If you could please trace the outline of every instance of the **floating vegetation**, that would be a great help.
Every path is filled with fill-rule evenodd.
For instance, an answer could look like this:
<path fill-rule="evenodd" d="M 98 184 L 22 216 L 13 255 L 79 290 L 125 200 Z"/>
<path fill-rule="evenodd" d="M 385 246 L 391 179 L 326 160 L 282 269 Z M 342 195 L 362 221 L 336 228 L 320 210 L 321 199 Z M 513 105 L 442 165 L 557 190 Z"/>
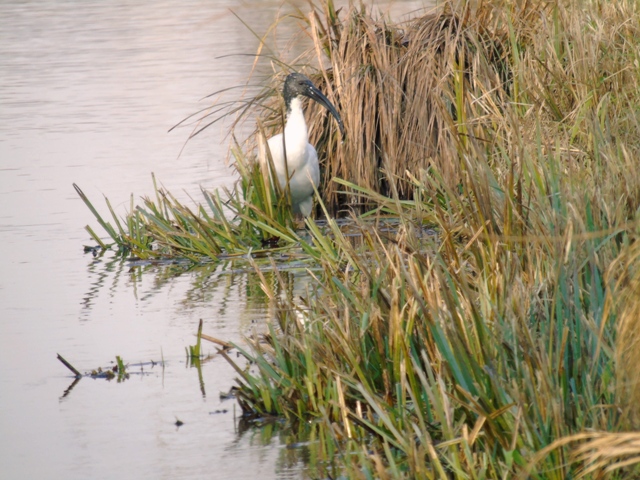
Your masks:
<path fill-rule="evenodd" d="M 129 374 L 127 370 L 127 365 L 125 365 L 121 357 L 116 355 L 116 366 L 113 367 L 111 371 L 117 375 L 117 382 L 121 382 L 129 378 Z"/>
<path fill-rule="evenodd" d="M 303 67 L 342 113 L 347 139 L 341 143 L 331 122 L 309 105 L 311 138 L 324 162 L 318 210 L 328 219 L 324 225 L 308 219 L 304 235 L 295 229 L 288 203 L 248 155 L 234 151 L 241 180 L 233 191 L 205 194 L 205 206 L 188 209 L 162 190 L 123 220 L 98 221 L 119 249 L 142 258 L 187 258 L 194 261 L 273 253 L 300 249 L 314 265 L 309 296 L 279 295 L 263 280 L 263 294 L 278 307 L 276 319 L 261 336 L 237 347 L 242 363 L 221 352 L 238 372 L 237 400 L 247 418 L 285 418 L 292 424 L 315 420 L 323 447 L 316 452 L 341 475 L 351 478 L 536 478 L 638 478 L 639 445 L 633 433 L 640 422 L 640 336 L 640 168 L 640 16 L 635 3 L 592 0 L 585 2 L 446 2 L 433 12 L 401 25 L 371 15 L 364 6 L 350 6 L 338 12 L 329 0 L 314 5 L 302 32 L 313 40 L 313 49 L 288 64 Z M 246 152 L 282 125 L 281 102 L 269 87 L 250 102 L 246 115 L 265 109 L 254 136 L 243 147 Z M 357 243 L 329 213 L 342 209 L 366 213 L 352 217 L 350 231 L 357 231 Z M 288 62 L 279 58 L 272 85 L 280 85 Z M 380 221 L 393 217 L 393 229 L 380 228 Z"/>
<path fill-rule="evenodd" d="M 120 356 L 116 356 L 115 365 L 107 367 L 98 367 L 90 371 L 83 374 L 78 370 L 69 362 L 59 354 L 57 354 L 58 360 L 75 375 L 76 380 L 86 377 L 90 377 L 96 379 L 103 379 L 110 380 L 115 379 L 119 382 L 129 379 L 131 374 L 141 375 L 150 374 L 149 370 L 145 371 L 145 367 L 153 368 L 157 365 L 162 365 L 164 368 L 164 362 L 160 362 L 152 361 L 144 363 L 129 364 L 125 364 Z"/>

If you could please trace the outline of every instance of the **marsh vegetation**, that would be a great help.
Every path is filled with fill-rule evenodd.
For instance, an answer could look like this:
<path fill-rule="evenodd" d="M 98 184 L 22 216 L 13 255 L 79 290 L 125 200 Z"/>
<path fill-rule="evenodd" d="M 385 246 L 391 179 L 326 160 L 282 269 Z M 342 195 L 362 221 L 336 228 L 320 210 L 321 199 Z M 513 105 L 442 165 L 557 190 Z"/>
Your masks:
<path fill-rule="evenodd" d="M 588 1 L 584 2 L 445 2 L 438 9 L 400 25 L 376 16 L 366 7 L 354 4 L 337 12 L 331 0 L 326 0 L 301 17 L 302 33 L 313 40 L 312 48 L 297 59 L 279 59 L 269 86 L 234 112 L 259 119 L 254 134 L 234 150 L 240 180 L 232 191 L 205 192 L 203 204 L 188 208 L 159 187 L 156 196 L 133 208 L 125 220 L 99 221 L 122 252 L 144 258 L 187 258 L 197 262 L 285 251 L 306 257 L 314 266 L 315 285 L 303 299 L 280 294 L 263 282 L 264 293 L 280 307 L 268 333 L 237 347 L 252 364 L 247 370 L 229 357 L 239 376 L 238 400 L 246 416 L 282 416 L 294 423 L 314 419 L 322 428 L 316 454 L 352 478 L 632 478 L 640 454 L 638 348 L 640 301 L 639 259 L 640 147 L 640 19 L 635 2 Z M 334 124 L 315 105 L 308 105 L 309 132 L 323 162 L 317 214 L 327 219 L 322 225 L 309 218 L 305 233 L 295 229 L 288 201 L 252 156 L 261 137 L 269 137 L 282 126 L 282 101 L 276 91 L 290 69 L 303 70 L 326 94 L 342 115 L 347 138 L 342 142 Z M 348 216 L 361 241 L 353 242 L 334 218 Z M 378 228 L 391 217 L 395 228 Z M 427 226 L 438 235 L 424 235 Z"/>

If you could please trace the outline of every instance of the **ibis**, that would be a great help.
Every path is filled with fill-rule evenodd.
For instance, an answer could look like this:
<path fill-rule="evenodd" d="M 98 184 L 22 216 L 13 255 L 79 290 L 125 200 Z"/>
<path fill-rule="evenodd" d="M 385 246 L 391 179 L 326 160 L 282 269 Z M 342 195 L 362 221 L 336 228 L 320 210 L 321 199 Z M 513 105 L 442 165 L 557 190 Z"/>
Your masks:
<path fill-rule="evenodd" d="M 336 119 L 342 135 L 344 130 L 341 118 L 335 107 L 319 89 L 305 75 L 298 73 L 292 73 L 287 76 L 284 85 L 283 93 L 286 109 L 286 121 L 283 132 L 268 139 L 268 149 L 272 159 L 277 179 L 284 192 L 288 188 L 290 192 L 293 212 L 308 216 L 312 213 L 314 188 L 318 186 L 320 178 L 320 172 L 318 158 L 316 150 L 309 142 L 308 131 L 303 111 L 303 97 L 308 97 L 324 106 Z"/>

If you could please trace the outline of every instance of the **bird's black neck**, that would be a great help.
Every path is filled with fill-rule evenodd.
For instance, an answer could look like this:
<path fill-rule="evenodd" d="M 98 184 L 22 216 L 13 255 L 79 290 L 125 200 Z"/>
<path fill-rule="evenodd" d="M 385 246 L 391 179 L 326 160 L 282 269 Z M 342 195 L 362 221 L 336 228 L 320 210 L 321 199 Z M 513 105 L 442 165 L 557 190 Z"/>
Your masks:
<path fill-rule="evenodd" d="M 284 95 L 286 114 L 287 116 L 291 113 L 292 103 L 294 99 L 298 97 L 298 95 L 287 95 L 286 91 Z"/>

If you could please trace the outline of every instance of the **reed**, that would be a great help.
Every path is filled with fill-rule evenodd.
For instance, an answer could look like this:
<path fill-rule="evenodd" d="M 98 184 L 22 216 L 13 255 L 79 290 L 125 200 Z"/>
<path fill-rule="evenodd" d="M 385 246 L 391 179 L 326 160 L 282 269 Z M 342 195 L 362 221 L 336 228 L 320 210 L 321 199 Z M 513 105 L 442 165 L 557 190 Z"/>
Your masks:
<path fill-rule="evenodd" d="M 240 373 L 238 400 L 247 414 L 281 415 L 293 420 L 317 419 L 337 436 L 348 476 L 387 478 L 636 478 L 640 448 L 630 431 L 638 427 L 638 246 L 640 173 L 637 167 L 640 18 L 632 2 L 523 2 L 452 3 L 400 28 L 353 6 L 340 19 L 330 1 L 318 6 L 306 21 L 315 45 L 305 62 L 318 65 L 316 82 L 325 78 L 328 95 L 342 113 L 348 138 L 345 144 L 333 143 L 332 125 L 314 114 L 316 142 L 327 141 L 322 198 L 337 205 L 373 205 L 371 218 L 393 215 L 400 222 L 396 231 L 384 234 L 369 221 L 354 220 L 362 232 L 362 245 L 356 246 L 335 227 L 328 234 L 311 228 L 314 245 L 325 245 L 317 259 L 324 271 L 305 303 L 281 297 L 279 321 L 249 347 L 237 346 L 255 368 Z M 424 237 L 424 225 L 436 226 L 438 238 Z"/>
<path fill-rule="evenodd" d="M 177 258 L 188 259 L 195 263 L 245 255 L 250 252 L 255 255 L 280 249 L 286 250 L 299 245 L 301 240 L 295 230 L 294 218 L 286 198 L 269 179 L 269 172 L 265 172 L 259 164 L 246 157 L 239 149 L 234 149 L 235 163 L 240 179 L 232 188 L 213 192 L 203 191 L 204 202 L 191 207 L 178 200 L 169 192 L 159 186 L 153 176 L 155 198 L 144 197 L 141 205 L 134 206 L 133 200 L 128 214 L 123 218 L 118 217 L 106 198 L 112 222 L 105 220 L 79 186 L 74 184 L 75 189 L 112 241 L 107 245 L 89 225 L 86 229 L 103 253 L 115 246 L 120 255 L 142 258 L 172 259 Z"/>
<path fill-rule="evenodd" d="M 239 374 L 238 400 L 246 416 L 283 416 L 293 421 L 315 419 L 321 431 L 320 463 L 340 461 L 340 471 L 350 478 L 636 478 L 640 449 L 633 433 L 640 422 L 638 360 L 640 173 L 636 163 L 640 153 L 640 16 L 633 1 L 444 2 L 437 10 L 401 25 L 373 16 L 365 7 L 352 5 L 338 12 L 331 0 L 311 4 L 312 14 L 299 16 L 313 46 L 299 58 L 277 60 L 270 86 L 245 103 L 241 114 L 261 116 L 255 134 L 235 152 L 241 180 L 234 190 L 205 194 L 205 205 L 187 208 L 162 189 L 123 219 L 106 220 L 85 200 L 115 244 L 139 256 L 184 257 L 197 261 L 300 247 L 319 269 L 309 273 L 317 283 L 304 300 L 274 292 L 266 280 L 261 286 L 265 296 L 278 305 L 278 316 L 264 335 L 236 348 L 251 366 L 247 369 L 223 352 Z M 310 132 L 323 162 L 319 212 L 328 217 L 325 228 L 308 219 L 306 237 L 293 230 L 289 203 L 247 153 L 282 126 L 282 102 L 276 92 L 285 73 L 301 64 L 342 114 L 348 138 L 342 143 L 333 123 L 309 105 Z M 349 209 L 361 241 L 353 243 L 330 213 Z M 380 228 L 392 216 L 395 228 Z M 428 226 L 438 235 L 424 234 Z"/>
<path fill-rule="evenodd" d="M 199 321 L 198 330 L 196 335 L 197 339 L 195 345 L 189 345 L 188 348 L 186 346 L 185 348 L 187 360 L 189 362 L 195 362 L 200 360 L 201 356 L 201 347 L 202 333 L 203 321 L 201 318 Z"/>
<path fill-rule="evenodd" d="M 509 59 L 511 48 L 505 25 L 489 29 L 488 25 L 501 23 L 493 18 L 489 4 L 472 12 L 469 3 L 457 8 L 451 2 L 435 13 L 425 15 L 404 25 L 396 25 L 382 18 L 374 18 L 364 7 L 351 5 L 342 18 L 338 15 L 332 1 L 312 3 L 313 13 L 299 16 L 305 28 L 299 36 L 313 40 L 310 49 L 297 58 L 286 61 L 280 57 L 273 63 L 283 70 L 273 72 L 271 87 L 247 102 L 251 107 L 240 111 L 241 119 L 259 112 L 268 137 L 282 127 L 283 103 L 277 92 L 287 72 L 299 65 L 318 67 L 306 67 L 307 72 L 340 110 L 346 129 L 346 139 L 341 142 L 335 127 L 316 105 L 308 105 L 311 141 L 316 147 L 323 162 L 321 195 L 330 211 L 335 212 L 345 205 L 362 212 L 356 197 L 342 195 L 330 179 L 338 177 L 383 194 L 389 194 L 395 189 L 404 197 L 411 197 L 413 190 L 404 172 L 432 168 L 453 180 L 461 174 L 457 159 L 468 140 L 472 126 L 490 120 L 490 113 L 501 114 L 501 104 L 509 99 L 508 92 L 514 85 Z M 382 169 L 389 169 L 390 176 L 383 174 Z M 248 142 L 253 147 L 258 142 Z"/>

